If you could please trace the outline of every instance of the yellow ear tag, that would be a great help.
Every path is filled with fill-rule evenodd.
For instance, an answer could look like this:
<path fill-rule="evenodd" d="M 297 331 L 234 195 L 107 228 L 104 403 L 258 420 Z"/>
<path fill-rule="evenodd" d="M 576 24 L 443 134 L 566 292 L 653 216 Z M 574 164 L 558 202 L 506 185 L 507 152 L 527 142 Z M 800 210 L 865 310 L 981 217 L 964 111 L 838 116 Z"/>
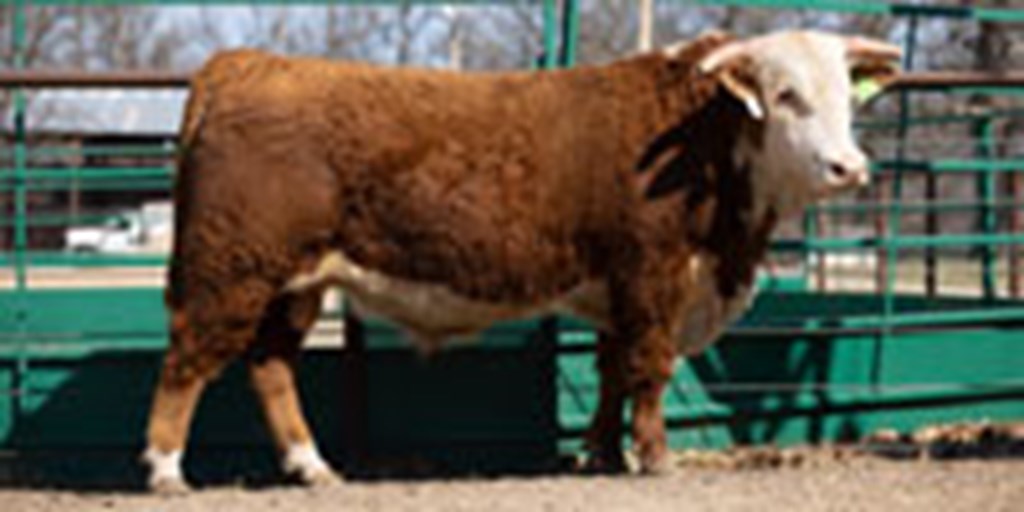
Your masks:
<path fill-rule="evenodd" d="M 865 103 L 878 94 L 883 90 L 882 85 L 877 80 L 870 78 L 865 78 L 858 81 L 855 85 L 855 95 L 857 102 L 862 104 Z"/>

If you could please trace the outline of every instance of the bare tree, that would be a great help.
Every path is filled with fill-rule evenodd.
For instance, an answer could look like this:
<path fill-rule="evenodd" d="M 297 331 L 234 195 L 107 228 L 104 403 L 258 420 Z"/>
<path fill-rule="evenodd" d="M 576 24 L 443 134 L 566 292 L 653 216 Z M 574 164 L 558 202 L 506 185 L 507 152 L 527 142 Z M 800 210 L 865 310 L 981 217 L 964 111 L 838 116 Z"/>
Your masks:
<path fill-rule="evenodd" d="M 437 16 L 437 11 L 429 9 L 414 7 L 410 2 L 404 2 L 399 6 L 394 18 L 387 30 L 388 40 L 394 49 L 394 62 L 398 64 L 410 64 L 413 60 L 414 50 L 424 35 L 424 30 Z"/>
<path fill-rule="evenodd" d="M 535 65 L 542 50 L 542 20 L 536 5 L 519 4 L 511 6 L 480 8 L 474 8 L 471 15 L 465 17 L 463 27 L 463 64 L 466 69 L 495 69 L 528 68 Z"/>
<path fill-rule="evenodd" d="M 379 47 L 376 43 L 381 39 L 381 33 L 386 22 L 385 13 L 380 9 L 361 7 L 348 7 L 342 8 L 332 7 L 327 11 L 323 36 L 325 40 L 323 54 L 328 56 L 368 60 L 372 60 L 379 51 Z"/>
<path fill-rule="evenodd" d="M 458 70 L 462 68 L 463 64 L 463 23 L 464 25 L 463 12 L 458 7 L 448 6 L 444 8 L 445 17 L 449 25 L 447 34 L 448 58 L 449 67 L 454 70 Z"/>
<path fill-rule="evenodd" d="M 639 0 L 638 5 L 639 28 L 638 33 L 638 42 L 637 47 L 639 51 L 649 51 L 653 45 L 654 31 L 653 21 L 654 15 L 654 0 Z"/>

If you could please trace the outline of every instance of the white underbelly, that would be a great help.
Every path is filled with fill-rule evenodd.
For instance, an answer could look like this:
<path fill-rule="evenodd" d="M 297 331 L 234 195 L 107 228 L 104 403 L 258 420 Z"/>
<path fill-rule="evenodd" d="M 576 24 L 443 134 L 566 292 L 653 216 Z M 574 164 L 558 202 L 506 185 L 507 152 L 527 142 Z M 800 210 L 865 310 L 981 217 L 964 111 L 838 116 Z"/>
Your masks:
<path fill-rule="evenodd" d="M 476 334 L 497 322 L 532 316 L 569 309 L 564 303 L 573 293 L 538 303 L 500 303 L 479 301 L 459 294 L 442 284 L 424 283 L 393 277 L 358 265 L 341 252 L 331 252 L 324 257 L 312 272 L 295 276 L 285 287 L 285 291 L 297 291 L 327 283 L 336 284 L 344 290 L 350 302 L 360 314 L 385 318 L 407 329 L 414 343 L 425 349 L 431 350 L 447 340 L 473 338 Z"/>
<path fill-rule="evenodd" d="M 393 277 L 358 265 L 341 252 L 332 252 L 324 256 L 313 271 L 295 276 L 285 286 L 286 291 L 298 291 L 328 283 L 339 285 L 358 312 L 365 315 L 383 317 L 400 325 L 408 331 L 414 343 L 426 350 L 433 350 L 446 340 L 470 338 L 497 322 L 551 313 L 568 313 L 589 321 L 599 328 L 608 327 L 610 313 L 607 286 L 598 282 L 584 282 L 564 295 L 552 297 L 537 303 L 500 303 L 479 301 L 459 294 L 442 284 L 424 283 Z M 727 299 L 718 293 L 713 274 L 714 264 L 708 257 L 696 257 L 683 278 L 689 297 L 686 307 L 680 312 L 681 324 L 676 339 L 680 354 L 690 355 L 702 351 L 748 308 L 753 295 L 751 286 L 741 287 L 736 295 Z"/>

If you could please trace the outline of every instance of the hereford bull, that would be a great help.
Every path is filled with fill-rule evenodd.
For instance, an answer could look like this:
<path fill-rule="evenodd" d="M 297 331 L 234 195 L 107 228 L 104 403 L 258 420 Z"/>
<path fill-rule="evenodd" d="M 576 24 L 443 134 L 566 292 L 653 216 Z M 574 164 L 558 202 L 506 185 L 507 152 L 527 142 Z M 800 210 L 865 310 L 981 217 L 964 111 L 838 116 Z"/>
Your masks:
<path fill-rule="evenodd" d="M 677 355 L 699 352 L 749 303 L 755 272 L 776 222 L 818 199 L 868 182 L 867 161 L 851 136 L 851 76 L 891 72 L 899 49 L 879 42 L 812 32 L 789 32 L 741 40 L 717 33 L 606 65 L 561 71 L 465 74 L 280 57 L 253 51 L 228 52 L 215 57 L 195 76 L 181 134 L 182 150 L 175 187 L 176 226 L 167 293 L 171 339 L 149 418 L 147 461 L 154 490 L 185 489 L 180 461 L 194 407 L 205 385 L 234 357 L 246 354 L 253 384 L 286 471 L 311 484 L 336 478 L 319 454 L 302 414 L 294 382 L 294 362 L 304 335 L 317 317 L 325 287 L 339 285 L 360 309 L 394 320 L 424 351 L 506 319 L 563 310 L 590 320 L 599 330 L 600 402 L 589 435 L 590 465 L 599 468 L 621 468 L 622 411 L 627 398 L 632 400 L 632 432 L 642 471 L 655 472 L 665 467 L 667 452 L 660 399 Z"/>

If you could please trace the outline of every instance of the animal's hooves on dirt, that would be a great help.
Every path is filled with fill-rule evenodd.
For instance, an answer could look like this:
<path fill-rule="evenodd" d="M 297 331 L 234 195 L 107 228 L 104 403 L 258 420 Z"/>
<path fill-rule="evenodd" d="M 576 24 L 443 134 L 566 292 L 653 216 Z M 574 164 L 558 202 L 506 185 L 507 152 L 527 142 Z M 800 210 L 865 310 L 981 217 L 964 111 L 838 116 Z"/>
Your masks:
<path fill-rule="evenodd" d="M 148 487 L 151 493 L 165 496 L 177 496 L 187 494 L 192 490 L 188 483 L 184 480 L 180 478 L 158 478 L 150 480 Z"/>
<path fill-rule="evenodd" d="M 628 466 L 624 457 L 622 454 L 611 455 L 605 454 L 603 455 L 591 455 L 585 458 L 579 468 L 580 472 L 584 474 L 607 475 L 620 474 L 628 472 Z"/>
<path fill-rule="evenodd" d="M 672 474 L 674 470 L 671 457 L 667 455 L 657 457 L 641 458 L 640 463 L 639 473 L 644 476 L 667 476 Z"/>
<path fill-rule="evenodd" d="M 343 484 L 343 478 L 332 470 L 324 468 L 320 470 L 294 473 L 293 477 L 296 482 L 303 486 L 311 488 L 320 488 L 333 486 Z"/>

